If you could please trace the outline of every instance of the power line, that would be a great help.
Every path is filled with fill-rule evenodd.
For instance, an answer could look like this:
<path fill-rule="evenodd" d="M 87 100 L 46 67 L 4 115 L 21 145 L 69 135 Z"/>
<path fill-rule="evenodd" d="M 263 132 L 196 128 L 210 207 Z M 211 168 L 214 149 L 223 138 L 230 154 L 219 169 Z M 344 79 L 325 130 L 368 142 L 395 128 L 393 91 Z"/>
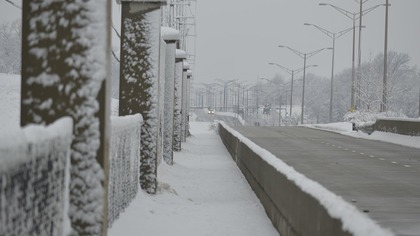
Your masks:
<path fill-rule="evenodd" d="M 19 9 L 23 9 L 21 7 L 17 5 L 13 2 L 10 0 L 3 0 L 5 1 L 17 8 Z"/>
<path fill-rule="evenodd" d="M 119 64 L 120 62 L 120 60 L 116 55 L 114 51 L 114 50 L 111 49 L 113 57 L 116 59 Z"/>

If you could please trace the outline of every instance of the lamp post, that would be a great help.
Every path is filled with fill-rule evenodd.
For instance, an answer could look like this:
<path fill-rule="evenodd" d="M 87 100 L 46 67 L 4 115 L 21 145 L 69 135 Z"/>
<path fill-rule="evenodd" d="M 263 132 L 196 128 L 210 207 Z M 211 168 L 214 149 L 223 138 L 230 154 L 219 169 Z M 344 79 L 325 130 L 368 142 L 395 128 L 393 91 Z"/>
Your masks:
<path fill-rule="evenodd" d="M 333 108 L 333 104 L 334 78 L 334 73 L 335 53 L 335 42 L 337 38 L 339 38 L 349 32 L 353 29 L 353 27 L 334 33 L 314 24 L 304 23 L 304 25 L 309 26 L 313 26 L 332 39 L 332 60 L 331 79 L 330 98 L 329 118 L 329 121 L 331 124 L 333 115 L 332 112 Z"/>
<path fill-rule="evenodd" d="M 307 53 L 303 53 L 295 49 L 291 48 L 287 46 L 279 45 L 278 47 L 282 48 L 286 48 L 291 51 L 304 60 L 303 73 L 303 79 L 302 98 L 301 117 L 301 124 L 303 124 L 304 112 L 304 101 L 305 85 L 306 67 L 306 60 L 311 57 L 322 51 L 326 49 L 331 49 L 329 48 L 323 48 Z"/>
<path fill-rule="evenodd" d="M 349 11 L 334 5 L 326 3 L 319 3 L 319 6 L 329 6 L 333 8 L 347 17 L 353 21 L 353 36 L 352 59 L 352 72 L 351 95 L 351 108 L 355 108 L 355 98 L 356 84 L 356 82 L 358 86 L 358 88 L 360 84 L 359 77 L 359 71 L 358 74 L 358 78 L 357 83 L 356 81 L 355 62 L 355 53 L 356 31 L 356 20 L 357 20 L 362 16 L 370 12 L 380 6 L 386 5 L 384 4 L 380 4 L 369 8 L 364 10 L 362 8 L 362 4 L 367 1 L 363 1 L 365 2 L 360 2 L 361 4 L 360 12 L 358 13 Z M 361 50 L 361 46 L 360 48 L 361 42 L 361 28 L 363 28 L 361 23 L 360 21 L 359 28 L 359 61 L 358 70 L 360 69 L 361 63 L 361 56 L 360 58 Z M 360 90 L 359 88 L 357 89 Z M 359 97 L 360 99 L 360 94 Z"/>
<path fill-rule="evenodd" d="M 382 112 L 386 112 L 388 108 L 387 104 L 388 102 L 388 85 L 387 87 L 388 79 L 388 53 L 388 16 L 389 0 L 386 0 L 385 20 L 385 33 L 384 52 L 384 63 L 383 82 L 383 95 L 382 108 Z"/>
<path fill-rule="evenodd" d="M 236 80 L 230 80 L 226 81 L 218 79 L 216 80 L 220 82 L 221 82 L 223 86 L 224 90 L 223 88 L 223 105 L 225 113 L 227 111 L 228 101 L 227 99 L 228 95 L 228 88 L 229 84 L 235 81 Z"/>
<path fill-rule="evenodd" d="M 291 86 L 290 103 L 290 109 L 289 107 L 290 113 L 290 117 L 292 114 L 292 109 L 293 91 L 294 79 L 294 75 L 302 71 L 303 71 L 304 68 L 301 68 L 293 70 L 276 63 L 267 63 L 270 65 L 274 65 L 279 67 L 284 70 L 291 75 Z M 306 66 L 306 68 L 312 67 L 316 67 L 319 65 L 308 65 L 310 66 Z"/>

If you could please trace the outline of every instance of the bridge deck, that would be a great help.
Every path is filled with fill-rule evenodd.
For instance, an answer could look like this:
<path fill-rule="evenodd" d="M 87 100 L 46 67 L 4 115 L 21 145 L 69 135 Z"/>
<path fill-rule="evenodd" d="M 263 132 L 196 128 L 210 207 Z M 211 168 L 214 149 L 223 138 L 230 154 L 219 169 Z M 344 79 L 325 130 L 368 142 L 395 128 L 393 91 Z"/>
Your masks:
<path fill-rule="evenodd" d="M 394 231 L 397 235 L 406 236 L 420 236 L 420 150 L 382 142 L 354 138 L 330 132 L 300 127 L 234 127 L 241 133 L 260 146 L 266 149 L 303 174 L 316 181 L 354 205 L 363 212 L 367 214 L 381 225 Z"/>

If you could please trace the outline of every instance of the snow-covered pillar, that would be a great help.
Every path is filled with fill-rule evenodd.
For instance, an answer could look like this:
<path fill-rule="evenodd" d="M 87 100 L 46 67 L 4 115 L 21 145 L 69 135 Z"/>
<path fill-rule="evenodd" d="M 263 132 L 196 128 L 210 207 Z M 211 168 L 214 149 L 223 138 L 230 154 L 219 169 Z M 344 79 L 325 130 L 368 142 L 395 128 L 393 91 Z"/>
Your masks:
<path fill-rule="evenodd" d="M 121 35 L 120 80 L 119 116 L 121 116 L 139 113 L 143 116 L 144 121 L 141 131 L 141 153 L 140 184 L 142 189 L 148 193 L 152 194 L 156 193 L 157 185 L 157 169 L 158 157 L 157 152 L 159 129 L 158 111 L 159 63 L 161 7 L 167 0 L 121 0 L 122 7 L 121 22 Z"/>
<path fill-rule="evenodd" d="M 192 75 L 193 75 L 191 70 L 188 70 L 187 73 L 187 107 L 187 116 L 186 131 L 186 135 L 187 137 L 190 136 L 189 127 L 189 116 L 190 112 L 191 98 L 191 83 Z"/>
<path fill-rule="evenodd" d="M 182 107 L 182 92 L 183 62 L 187 57 L 186 52 L 178 49 L 176 51 L 175 75 L 174 96 L 174 125 L 173 148 L 174 151 L 181 151 L 181 135 L 182 131 L 181 127 L 182 123 L 182 117 L 181 113 Z"/>
<path fill-rule="evenodd" d="M 71 235 L 106 235 L 107 229 L 107 187 L 109 135 L 109 120 L 110 96 L 109 83 L 111 59 L 110 54 L 111 0 L 61 1 L 22 1 L 22 64 L 21 125 L 25 126 L 29 124 L 50 124 L 59 118 L 66 116 L 72 117 L 74 123 L 70 157 L 69 216 L 72 229 Z"/>
<path fill-rule="evenodd" d="M 182 142 L 186 142 L 187 132 L 187 115 L 188 117 L 187 108 L 187 99 L 188 101 L 187 94 L 188 83 L 187 76 L 187 72 L 190 68 L 190 66 L 186 59 L 183 62 L 182 82 L 182 107 L 181 112 L 182 116 L 181 125 L 181 138 Z"/>
<path fill-rule="evenodd" d="M 174 124 L 174 93 L 175 71 L 175 58 L 176 44 L 180 37 L 179 31 L 175 29 L 166 27 L 161 27 L 161 33 L 162 37 L 166 44 L 166 48 L 163 50 L 166 50 L 165 71 L 164 99 L 164 116 L 163 139 L 163 158 L 166 163 L 173 166 L 173 146 Z"/>

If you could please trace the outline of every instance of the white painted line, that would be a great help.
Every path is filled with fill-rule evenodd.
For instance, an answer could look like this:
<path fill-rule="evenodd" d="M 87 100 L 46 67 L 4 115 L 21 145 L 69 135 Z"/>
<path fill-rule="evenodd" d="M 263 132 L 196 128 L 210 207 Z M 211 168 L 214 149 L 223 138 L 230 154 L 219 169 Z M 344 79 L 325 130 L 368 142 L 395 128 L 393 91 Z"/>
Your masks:
<path fill-rule="evenodd" d="M 408 168 L 412 166 L 408 165 L 404 165 L 404 167 L 407 167 Z"/>
<path fill-rule="evenodd" d="M 383 158 L 379 158 L 379 160 L 384 161 L 386 160 Z"/>
<path fill-rule="evenodd" d="M 360 153 L 360 155 L 364 155 L 366 153 Z"/>
<path fill-rule="evenodd" d="M 398 163 L 394 161 L 391 163 L 396 164 Z"/>
<path fill-rule="evenodd" d="M 374 158 L 376 156 L 373 155 L 368 156 Z"/>

